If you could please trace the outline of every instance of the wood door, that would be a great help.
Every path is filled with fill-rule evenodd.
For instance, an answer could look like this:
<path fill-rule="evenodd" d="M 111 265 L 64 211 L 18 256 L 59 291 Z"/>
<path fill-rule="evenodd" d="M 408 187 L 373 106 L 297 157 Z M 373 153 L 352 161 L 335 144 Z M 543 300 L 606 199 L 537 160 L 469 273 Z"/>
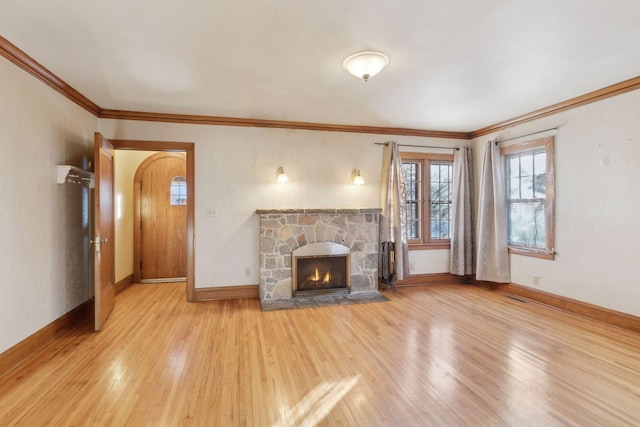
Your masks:
<path fill-rule="evenodd" d="M 174 279 L 184 279 L 187 275 L 187 250 L 186 227 L 187 210 L 186 199 L 186 181 L 187 171 L 185 154 L 181 153 L 161 152 L 148 157 L 139 167 L 134 180 L 134 190 L 139 214 L 135 216 L 139 219 L 138 227 L 140 233 L 139 242 L 139 261 L 140 281 L 174 281 Z M 182 185 L 182 192 L 176 189 Z"/>
<path fill-rule="evenodd" d="M 94 197 L 94 260 L 95 278 L 94 282 L 95 294 L 95 331 L 101 330 L 115 305 L 114 229 L 113 206 L 113 164 L 114 148 L 111 143 L 100 134 L 96 132 L 94 146 L 94 178 L 95 182 Z"/>

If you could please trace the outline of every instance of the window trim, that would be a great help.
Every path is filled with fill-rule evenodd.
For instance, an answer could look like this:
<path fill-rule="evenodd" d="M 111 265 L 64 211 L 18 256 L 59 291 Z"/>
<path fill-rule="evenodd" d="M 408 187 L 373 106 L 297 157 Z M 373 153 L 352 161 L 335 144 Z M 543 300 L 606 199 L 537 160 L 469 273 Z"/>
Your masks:
<path fill-rule="evenodd" d="M 545 249 L 530 248 L 521 246 L 509 245 L 509 253 L 551 260 L 555 259 L 555 245 L 554 241 L 555 231 L 554 221 L 555 213 L 555 189 L 554 166 L 554 137 L 550 136 L 517 144 L 506 146 L 500 148 L 500 153 L 505 163 L 505 190 L 508 188 L 506 181 L 508 179 L 506 172 L 506 160 L 508 155 L 527 152 L 542 148 L 545 148 L 546 160 L 546 184 L 545 207 L 546 236 Z"/>
<path fill-rule="evenodd" d="M 432 161 L 447 161 L 453 163 L 454 154 L 429 153 L 407 152 L 400 152 L 401 161 L 420 161 L 421 165 L 422 179 L 422 210 L 421 233 L 422 239 L 418 240 L 408 240 L 408 250 L 427 250 L 450 249 L 450 239 L 431 239 L 429 226 L 430 216 L 430 209 L 427 207 L 429 203 L 429 193 L 426 193 L 430 187 L 430 182 L 429 163 Z"/>

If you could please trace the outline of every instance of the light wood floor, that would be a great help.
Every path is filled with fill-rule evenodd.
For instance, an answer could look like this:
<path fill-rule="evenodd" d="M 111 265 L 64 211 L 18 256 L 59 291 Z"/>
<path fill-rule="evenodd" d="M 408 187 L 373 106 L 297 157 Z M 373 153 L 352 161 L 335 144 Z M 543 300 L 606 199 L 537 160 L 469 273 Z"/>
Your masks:
<path fill-rule="evenodd" d="M 607 426 L 640 425 L 640 336 L 539 305 L 520 302 L 479 287 L 452 285 L 400 289 L 390 302 L 262 313 L 254 299 L 197 303 L 184 302 L 184 284 L 135 285 L 118 296 L 115 310 L 102 333 L 92 333 L 86 328 L 62 337 L 21 368 L 0 379 L 0 425 L 103 425 L 158 426 L 162 425 L 263 426 L 325 425 L 330 426 L 524 426 L 587 425 Z"/>

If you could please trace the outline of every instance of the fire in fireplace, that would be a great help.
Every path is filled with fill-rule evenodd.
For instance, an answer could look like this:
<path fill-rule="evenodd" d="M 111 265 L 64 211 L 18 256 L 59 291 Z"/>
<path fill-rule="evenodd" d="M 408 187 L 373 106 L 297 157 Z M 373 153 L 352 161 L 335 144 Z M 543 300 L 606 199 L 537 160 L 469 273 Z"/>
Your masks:
<path fill-rule="evenodd" d="M 346 288 L 346 256 L 316 256 L 312 257 L 297 257 L 297 275 L 296 280 L 298 292 L 302 291 L 313 290 L 342 288 Z"/>
<path fill-rule="evenodd" d="M 340 244 L 329 242 L 317 242 L 300 247 L 292 252 L 292 293 L 294 297 L 307 296 L 321 294 L 349 293 L 350 287 L 349 248 Z"/>

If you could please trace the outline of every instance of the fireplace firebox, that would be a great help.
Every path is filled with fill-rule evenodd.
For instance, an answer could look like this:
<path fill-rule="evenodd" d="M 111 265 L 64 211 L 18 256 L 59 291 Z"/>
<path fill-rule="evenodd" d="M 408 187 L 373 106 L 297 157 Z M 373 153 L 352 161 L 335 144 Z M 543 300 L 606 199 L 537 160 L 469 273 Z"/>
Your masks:
<path fill-rule="evenodd" d="M 301 246 L 292 252 L 292 296 L 297 297 L 328 294 L 348 294 L 350 290 L 350 252 L 348 247 L 337 243 L 329 242 L 317 242 Z"/>

